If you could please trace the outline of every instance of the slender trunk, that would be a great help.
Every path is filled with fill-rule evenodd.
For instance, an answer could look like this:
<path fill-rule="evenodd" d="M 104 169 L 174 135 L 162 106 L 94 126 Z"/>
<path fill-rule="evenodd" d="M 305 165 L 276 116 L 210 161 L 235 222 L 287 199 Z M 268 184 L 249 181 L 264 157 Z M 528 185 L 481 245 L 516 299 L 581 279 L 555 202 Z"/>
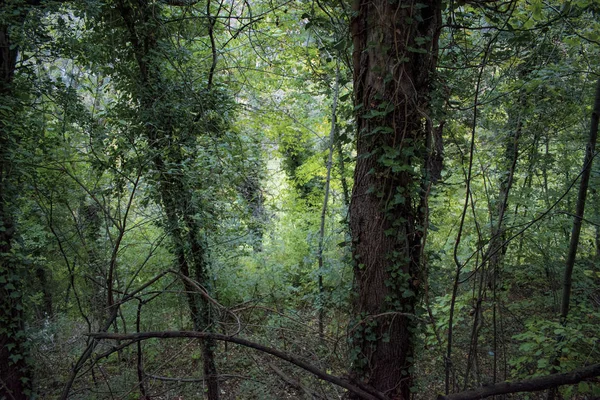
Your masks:
<path fill-rule="evenodd" d="M 201 230 L 194 218 L 200 213 L 191 197 L 191 193 L 187 191 L 180 177 L 184 175 L 183 171 L 177 174 L 172 174 L 172 165 L 170 174 L 161 154 L 165 150 L 159 146 L 155 146 L 154 164 L 157 171 L 161 171 L 158 184 L 162 203 L 166 218 L 169 235 L 173 241 L 174 250 L 180 272 L 186 277 L 193 279 L 208 290 L 210 284 L 207 270 L 205 249 L 201 235 Z M 195 330 L 212 332 L 214 323 L 209 305 L 193 285 L 184 279 L 183 283 L 185 288 L 193 324 Z M 211 338 L 202 340 L 203 370 L 208 389 L 207 394 L 209 400 L 219 400 L 219 395 L 217 371 L 214 354 L 215 342 Z M 155 140 L 158 133 L 154 128 L 149 127 L 148 132 L 151 143 L 160 143 L 160 140 Z M 181 159 L 173 164 L 179 166 Z"/>
<path fill-rule="evenodd" d="M 588 189 L 598 132 L 600 113 L 600 79 L 598 79 L 596 88 L 594 106 L 591 117 L 591 123 L 589 137 L 586 149 L 577 200 L 576 209 L 574 217 L 563 280 L 563 289 L 561 305 L 561 323 L 566 326 L 569 310 L 572 282 L 572 275 L 574 267 L 585 208 Z M 552 388 L 547 393 L 546 400 L 552 400 L 559 396 L 559 392 L 556 388 Z M 558 372 L 560 368 L 560 358 L 556 355 L 553 364 L 555 372 Z M 559 342 L 564 338 L 558 337 Z"/>
<path fill-rule="evenodd" d="M 482 268 L 480 285 L 471 339 L 471 346 L 467 362 L 467 367 L 465 377 L 465 390 L 468 386 L 470 369 L 472 360 L 477 360 L 477 354 L 479 335 L 483 322 L 482 302 L 484 294 L 483 279 L 486 274 L 487 286 L 493 291 L 493 323 L 495 327 L 496 299 L 496 291 L 500 274 L 502 259 L 506 249 L 504 244 L 506 227 L 504 223 L 506 211 L 508 207 L 508 199 L 513 183 L 519 152 L 519 141 L 521 136 L 523 124 L 519 115 L 516 122 L 516 129 L 507 138 L 505 145 L 505 156 L 500 171 L 507 171 L 500 183 L 500 188 L 497 200 L 496 208 L 493 212 L 492 221 L 491 238 L 486 253 L 483 258 L 483 262 L 487 262 L 487 268 Z M 496 348 L 496 330 L 493 330 L 494 337 L 492 341 L 494 349 L 493 370 L 493 383 L 496 383 L 496 365 L 497 361 Z M 524 107 L 525 98 L 521 97 L 519 103 Z M 493 222 L 494 216 L 497 222 Z"/>
<path fill-rule="evenodd" d="M 101 241 L 102 235 L 101 208 L 95 201 L 88 202 L 85 197 L 81 199 L 81 205 L 79 209 L 78 231 L 81 232 L 81 239 L 87 254 L 87 262 L 86 268 L 92 272 L 93 276 L 103 277 L 101 281 L 93 280 L 86 276 L 86 283 L 89 287 L 91 294 L 86 297 L 92 317 L 92 322 L 100 327 L 107 317 L 111 312 L 108 306 L 110 303 L 107 293 L 107 278 L 106 264 L 98 249 L 98 245 Z"/>
<path fill-rule="evenodd" d="M 36 268 L 36 275 L 38 279 L 41 289 L 43 297 L 42 300 L 41 312 L 38 312 L 38 318 L 53 318 L 53 310 L 54 310 L 52 294 L 49 287 L 50 283 L 48 277 L 47 272 L 44 265 L 41 265 Z"/>
<path fill-rule="evenodd" d="M 594 106 L 592 113 L 590 131 L 583 166 L 583 172 L 581 178 L 572 230 L 563 281 L 563 290 L 561 308 L 561 318 L 563 323 L 566 323 L 569 310 L 572 282 L 572 275 L 574 266 L 585 207 L 588 187 L 590 178 L 598 131 L 600 112 L 600 78 L 597 83 Z"/>
<path fill-rule="evenodd" d="M 337 139 L 339 140 L 335 140 L 335 144 L 338 158 L 339 169 L 340 179 L 342 187 L 342 192 L 344 204 L 348 208 L 350 204 L 350 197 L 348 183 L 345 175 L 346 173 L 345 160 L 344 162 L 345 157 L 341 140 Z"/>
<path fill-rule="evenodd" d="M 266 221 L 267 220 L 264 205 L 264 200 L 260 184 L 260 177 L 256 175 L 246 177 L 242 184 L 238 187 L 238 191 L 245 200 L 248 207 L 251 212 L 251 220 L 249 228 L 252 235 L 252 246 L 255 253 L 260 253 L 263 249 L 263 243 L 264 229 Z"/>
<path fill-rule="evenodd" d="M 142 345 L 141 341 L 137 343 L 137 365 L 138 385 L 140 392 L 140 400 L 145 400 L 149 399 L 146 388 L 145 383 L 145 375 L 143 367 L 143 358 Z M 139 333 L 141 332 L 140 319 L 141 321 L 141 310 L 144 303 L 141 299 L 137 301 L 138 303 L 136 318 L 136 332 Z"/>
<path fill-rule="evenodd" d="M 453 333 L 454 325 L 454 316 L 458 290 L 460 283 L 460 275 L 462 270 L 466 264 L 460 261 L 458 255 L 459 247 L 461 243 L 465 225 L 465 221 L 469 205 L 470 203 L 474 212 L 474 203 L 472 195 L 471 188 L 473 173 L 473 161 L 475 150 L 475 143 L 479 98 L 483 75 L 491 49 L 492 44 L 495 40 L 490 40 L 487 45 L 479 70 L 475 91 L 472 123 L 471 128 L 470 148 L 468 159 L 468 168 L 465 172 L 466 180 L 466 194 L 457 234 L 454 245 L 453 253 L 453 257 L 456 268 L 455 272 L 449 311 L 447 340 L 447 344 L 445 364 L 445 393 L 448 394 L 450 390 L 450 372 L 452 368 Z M 475 223 L 479 238 L 481 238 L 480 230 L 475 218 Z"/>
<path fill-rule="evenodd" d="M 336 129 L 336 116 L 339 88 L 339 63 L 336 67 L 336 72 L 334 93 L 331 118 L 331 127 L 329 137 L 326 181 L 325 183 L 323 204 L 321 214 L 318 250 L 318 282 L 319 298 L 318 305 L 319 309 L 318 324 L 320 338 L 324 336 L 324 298 L 325 296 L 323 282 L 323 269 L 324 265 L 323 258 L 325 228 L 325 224 L 329 195 L 331 174 L 334 146 L 334 137 Z"/>
<path fill-rule="evenodd" d="M 355 284 L 354 321 L 350 328 L 351 373 L 354 378 L 394 399 L 409 400 L 412 381 L 413 341 L 416 325 L 413 316 L 421 275 L 421 248 L 423 229 L 423 211 L 419 208 L 421 194 L 419 188 L 426 159 L 427 130 L 426 125 L 431 79 L 435 68 L 441 16 L 440 3 L 436 0 L 424 1 L 417 6 L 412 2 L 379 0 L 356 0 L 354 6 L 355 15 L 351 28 L 354 45 L 354 84 L 358 130 L 357 159 L 350 211 L 350 224 L 353 246 Z"/>

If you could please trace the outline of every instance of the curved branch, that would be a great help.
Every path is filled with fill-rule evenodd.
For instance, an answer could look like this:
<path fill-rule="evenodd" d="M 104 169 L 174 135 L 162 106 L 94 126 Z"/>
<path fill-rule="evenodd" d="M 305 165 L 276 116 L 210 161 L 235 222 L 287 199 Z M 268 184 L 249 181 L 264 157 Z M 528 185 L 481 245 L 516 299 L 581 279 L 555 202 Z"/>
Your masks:
<path fill-rule="evenodd" d="M 600 364 L 597 364 L 565 373 L 549 375 L 516 382 L 503 382 L 493 385 L 487 386 L 477 389 L 444 396 L 442 395 L 438 396 L 437 400 L 472 400 L 481 399 L 497 395 L 521 392 L 533 392 L 558 387 L 563 385 L 576 384 L 580 382 L 600 375 Z"/>
<path fill-rule="evenodd" d="M 209 338 L 215 340 L 229 342 L 251 348 L 274 356 L 289 362 L 311 373 L 320 379 L 334 384 L 349 390 L 363 399 L 372 400 L 388 400 L 384 394 L 366 388 L 364 390 L 352 384 L 347 380 L 327 373 L 322 371 L 310 364 L 296 357 L 280 351 L 245 339 L 209 332 L 185 331 L 159 331 L 157 332 L 145 332 L 129 334 L 122 334 L 101 332 L 97 333 L 91 333 L 86 335 L 98 340 L 102 339 L 123 340 L 129 340 L 131 344 L 140 341 L 152 338 L 196 338 L 205 339 Z"/>
<path fill-rule="evenodd" d="M 161 0 L 161 2 L 165 4 L 170 6 L 181 7 L 187 7 L 195 5 L 195 4 L 199 3 L 199 0 Z"/>

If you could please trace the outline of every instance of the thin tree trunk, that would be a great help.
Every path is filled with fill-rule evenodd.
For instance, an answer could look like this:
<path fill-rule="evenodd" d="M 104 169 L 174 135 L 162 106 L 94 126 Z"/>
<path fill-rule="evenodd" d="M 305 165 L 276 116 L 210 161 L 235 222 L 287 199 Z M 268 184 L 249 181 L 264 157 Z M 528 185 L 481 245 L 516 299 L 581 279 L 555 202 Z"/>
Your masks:
<path fill-rule="evenodd" d="M 452 367 L 453 334 L 454 324 L 454 315 L 459 285 L 460 285 L 460 274 L 465 264 L 459 261 L 458 252 L 464 230 L 465 219 L 469 205 L 473 208 L 473 201 L 471 189 L 473 169 L 473 163 L 478 112 L 479 97 L 483 74 L 485 68 L 491 51 L 491 46 L 494 41 L 492 38 L 488 43 L 479 68 L 474 99 L 473 115 L 472 119 L 470 145 L 468 164 L 468 169 L 465 173 L 466 177 L 466 195 L 462 213 L 461 213 L 458 231 L 455 241 L 453 252 L 453 257 L 456 267 L 452 289 L 449 314 L 447 340 L 447 346 L 445 364 L 445 393 L 449 395 L 450 389 L 450 372 Z M 477 228 L 478 235 L 481 237 L 479 228 Z M 451 381 L 455 382 L 455 376 Z M 476 226 L 478 225 L 475 219 Z"/>
<path fill-rule="evenodd" d="M 513 183 L 519 152 L 519 141 L 521 136 L 523 124 L 519 115 L 516 122 L 516 129 L 508 136 L 505 144 L 504 161 L 500 171 L 507 171 L 505 177 L 501 180 L 499 192 L 495 211 L 493 210 L 491 236 L 486 253 L 483 257 L 483 262 L 487 262 L 487 269 L 482 268 L 480 285 L 475 314 L 471 340 L 471 346 L 467 362 L 464 390 L 468 387 L 471 360 L 477 360 L 477 354 L 479 335 L 483 321 L 482 301 L 485 292 L 483 277 L 487 279 L 487 286 L 493 291 L 493 317 L 492 321 L 494 328 L 496 324 L 495 318 L 496 308 L 496 292 L 503 255 L 506 249 L 504 244 L 506 227 L 504 223 L 506 211 L 508 207 L 508 199 Z M 496 365 L 497 361 L 496 346 L 496 330 L 494 330 L 493 346 L 494 350 L 493 371 L 493 383 L 496 383 Z M 521 97 L 519 104 L 524 107 L 525 98 Z M 493 217 L 497 218 L 494 224 Z"/>
<path fill-rule="evenodd" d="M 569 310 L 572 282 L 572 275 L 576 257 L 580 234 L 585 208 L 587 193 L 597 138 L 599 124 L 600 108 L 600 78 L 597 83 L 594 106 L 592 113 L 590 131 L 583 166 L 583 172 L 581 178 L 572 230 L 563 281 L 563 290 L 561 308 L 561 318 L 563 323 L 566 323 Z"/>
<path fill-rule="evenodd" d="M 561 305 L 561 324 L 567 325 L 572 285 L 572 275 L 574 267 L 585 208 L 588 189 L 598 132 L 600 112 L 600 79 L 598 79 L 595 94 L 594 106 L 591 117 L 591 121 L 589 137 L 584 158 L 583 166 L 577 200 L 576 209 L 574 217 L 563 280 L 563 289 Z M 546 400 L 552 400 L 559 396 L 559 391 L 555 388 L 551 388 L 547 393 Z M 560 358 L 556 355 L 553 362 L 554 369 L 557 373 L 560 368 Z M 558 337 L 559 342 L 564 338 Z"/>
<path fill-rule="evenodd" d="M 437 43 L 441 21 L 441 3 L 436 0 L 424 1 L 418 4 L 403 1 L 393 2 L 386 0 L 355 0 L 351 29 L 354 45 L 354 85 L 358 130 L 357 157 L 354 184 L 350 208 L 350 224 L 353 246 L 356 297 L 354 301 L 353 320 L 350 330 L 351 374 L 354 378 L 394 399 L 409 400 L 412 382 L 413 340 L 415 321 L 411 316 L 414 311 L 421 275 L 421 248 L 424 216 L 420 206 L 420 181 L 425 178 L 420 173 L 425 166 L 427 133 L 426 124 L 430 87 L 437 56 Z M 430 39 L 421 44 L 424 37 Z"/>
<path fill-rule="evenodd" d="M 263 249 L 263 239 L 266 220 L 267 220 L 265 211 L 263 194 L 260 185 L 260 177 L 256 175 L 246 176 L 243 182 L 238 188 L 238 192 L 246 201 L 248 207 L 251 212 L 251 221 L 249 229 L 252 235 L 252 246 L 255 253 L 260 253 Z"/>
<path fill-rule="evenodd" d="M 350 203 L 350 195 L 347 180 L 345 175 L 346 173 L 345 161 L 344 160 L 345 157 L 342 144 L 342 141 L 338 138 L 335 142 L 337 153 L 338 158 L 340 179 L 342 187 L 343 200 L 346 207 L 349 207 Z"/>
<path fill-rule="evenodd" d="M 325 223 L 329 196 L 331 175 L 332 163 L 334 147 L 334 137 L 336 129 L 336 116 L 339 88 L 339 62 L 336 66 L 336 72 L 334 92 L 331 117 L 331 127 L 329 135 L 327 169 L 323 203 L 321 214 L 318 249 L 318 285 L 319 295 L 318 308 L 318 326 L 320 338 L 324 336 L 324 298 L 325 296 L 323 282 L 323 267 L 324 265 L 323 258 L 325 227 Z"/>
<path fill-rule="evenodd" d="M 143 367 L 143 358 L 142 345 L 141 341 L 137 343 L 137 367 L 138 385 L 140 392 L 140 400 L 145 400 L 149 399 L 146 388 L 145 383 L 145 373 Z M 138 299 L 138 303 L 136 317 L 136 333 L 140 333 L 141 329 L 140 324 L 142 307 L 144 303 L 141 299 Z"/>

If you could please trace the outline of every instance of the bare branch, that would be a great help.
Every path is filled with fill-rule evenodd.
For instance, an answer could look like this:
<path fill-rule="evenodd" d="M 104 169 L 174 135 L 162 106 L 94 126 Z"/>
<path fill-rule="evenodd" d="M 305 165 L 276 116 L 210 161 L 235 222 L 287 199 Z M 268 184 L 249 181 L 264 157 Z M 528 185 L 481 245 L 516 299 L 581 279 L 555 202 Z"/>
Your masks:
<path fill-rule="evenodd" d="M 200 2 L 198 1 L 200 0 L 162 0 L 162 4 L 163 3 L 170 6 L 181 7 L 185 7 L 192 6 Z"/>
<path fill-rule="evenodd" d="M 164 381 L 173 382 L 190 383 L 194 383 L 205 382 L 205 378 L 190 378 L 170 377 L 154 375 L 149 374 L 145 374 L 145 378 L 146 377 L 150 379 Z M 221 374 L 216 377 L 220 380 L 239 379 L 244 380 L 255 381 L 253 382 L 264 383 L 251 377 L 247 376 L 227 374 Z"/>
<path fill-rule="evenodd" d="M 440 395 L 436 400 L 472 400 L 481 399 L 497 395 L 521 392 L 534 392 L 571 384 L 575 384 L 594 377 L 600 376 L 600 363 L 566 373 L 549 375 L 516 382 L 503 382 L 473 390 L 452 394 L 446 396 Z"/>
<path fill-rule="evenodd" d="M 275 373 L 277 375 L 289 386 L 297 391 L 305 393 L 309 399 L 323 399 L 323 397 L 308 388 L 299 381 L 287 375 L 273 363 L 266 363 Z"/>
<path fill-rule="evenodd" d="M 372 400 L 387 400 L 388 398 L 383 394 L 371 389 L 361 389 L 343 378 L 326 373 L 299 358 L 269 347 L 244 339 L 215 333 L 190 331 L 160 331 L 156 332 L 147 332 L 128 334 L 122 334 L 101 332 L 97 333 L 91 333 L 86 335 L 96 339 L 129 340 L 132 344 L 139 341 L 154 338 L 190 338 L 209 339 L 234 343 L 266 353 L 289 362 L 311 373 L 320 379 L 334 384 L 349 390 L 363 399 Z"/>

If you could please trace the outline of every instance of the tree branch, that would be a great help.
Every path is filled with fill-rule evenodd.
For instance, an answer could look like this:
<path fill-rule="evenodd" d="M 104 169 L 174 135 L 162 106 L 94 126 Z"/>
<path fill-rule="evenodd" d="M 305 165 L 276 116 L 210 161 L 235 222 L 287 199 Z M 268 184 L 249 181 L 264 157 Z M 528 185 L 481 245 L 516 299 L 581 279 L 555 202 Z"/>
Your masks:
<path fill-rule="evenodd" d="M 154 338 L 196 338 L 205 339 L 209 338 L 215 340 L 229 342 L 251 348 L 274 356 L 289 362 L 311 373 L 320 379 L 334 384 L 349 390 L 363 399 L 372 400 L 389 400 L 385 395 L 374 390 L 370 390 L 366 388 L 362 389 L 354 385 L 347 380 L 327 373 L 322 371 L 310 364 L 296 357 L 280 351 L 245 339 L 209 332 L 183 331 L 160 331 L 156 332 L 145 332 L 129 334 L 108 333 L 104 332 L 86 334 L 95 339 L 129 340 L 132 344 L 139 341 Z"/>
<path fill-rule="evenodd" d="M 195 5 L 195 4 L 199 3 L 199 0 L 161 0 L 161 2 L 165 4 L 170 6 L 181 7 L 187 7 Z"/>
<path fill-rule="evenodd" d="M 440 395 L 436 400 L 472 400 L 481 399 L 496 395 L 506 394 L 520 392 L 533 392 L 558 387 L 564 385 L 575 384 L 594 377 L 600 376 L 600 364 L 596 364 L 590 366 L 565 373 L 559 374 L 555 374 L 514 382 L 503 382 L 493 385 L 482 387 L 478 389 L 452 394 L 446 396 Z"/>

